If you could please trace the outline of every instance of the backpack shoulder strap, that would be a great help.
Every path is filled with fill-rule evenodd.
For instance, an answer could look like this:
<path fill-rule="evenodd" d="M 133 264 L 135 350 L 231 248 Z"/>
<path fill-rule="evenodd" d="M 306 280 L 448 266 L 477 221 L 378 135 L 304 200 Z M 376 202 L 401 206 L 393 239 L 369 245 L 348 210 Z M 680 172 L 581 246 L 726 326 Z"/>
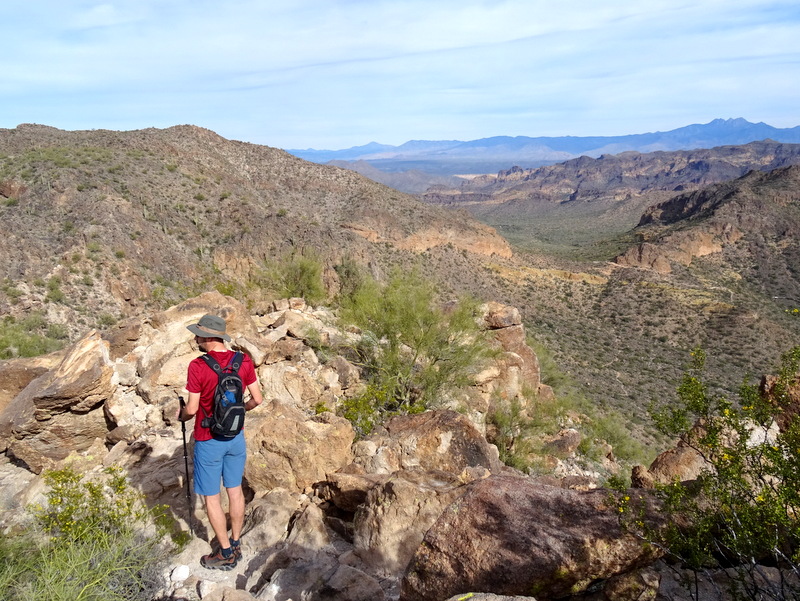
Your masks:
<path fill-rule="evenodd" d="M 227 368 L 234 373 L 238 373 L 239 370 L 243 361 L 243 352 L 236 352 L 228 364 Z"/>
<path fill-rule="evenodd" d="M 218 375 L 221 373 L 222 369 L 217 361 L 212 357 L 208 354 L 201 355 L 201 359 Z"/>

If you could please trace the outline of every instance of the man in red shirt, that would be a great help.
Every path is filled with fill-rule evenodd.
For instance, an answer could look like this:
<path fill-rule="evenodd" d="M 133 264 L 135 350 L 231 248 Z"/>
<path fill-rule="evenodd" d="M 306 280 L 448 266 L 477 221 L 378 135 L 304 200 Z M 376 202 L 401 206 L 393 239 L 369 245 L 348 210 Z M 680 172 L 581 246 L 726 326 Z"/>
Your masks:
<path fill-rule="evenodd" d="M 246 456 L 244 432 L 229 440 L 215 439 L 208 428 L 202 426 L 203 418 L 211 414 L 214 394 L 219 377 L 199 356 L 189 364 L 187 381 L 188 401 L 181 411 L 180 419 L 185 422 L 200 413 L 194 424 L 194 491 L 203 498 L 208 518 L 219 544 L 219 549 L 214 553 L 201 557 L 200 564 L 207 568 L 229 570 L 236 566 L 241 555 L 240 538 L 244 520 L 245 503 L 242 488 L 242 480 Z M 226 348 L 225 342 L 231 340 L 227 333 L 225 320 L 215 315 L 204 315 L 198 322 L 187 327 L 195 336 L 195 341 L 201 350 L 215 359 L 224 369 L 236 353 Z M 246 389 L 251 395 L 244 408 L 249 411 L 262 404 L 262 396 L 252 361 L 248 355 L 244 354 L 239 374 Z M 220 499 L 220 479 L 226 488 L 232 532 L 228 537 L 227 520 Z"/>

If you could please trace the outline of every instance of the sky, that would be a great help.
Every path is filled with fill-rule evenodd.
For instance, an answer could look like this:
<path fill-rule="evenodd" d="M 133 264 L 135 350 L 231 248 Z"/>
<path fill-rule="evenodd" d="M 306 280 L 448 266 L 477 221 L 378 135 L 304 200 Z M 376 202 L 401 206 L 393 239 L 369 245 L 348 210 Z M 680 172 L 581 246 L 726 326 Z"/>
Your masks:
<path fill-rule="evenodd" d="M 494 136 L 574 136 L 619 135 L 669 130 L 718 118 L 738 118 L 785 128 L 800 125 L 800 3 L 796 0 L 281 0 L 115 0 L 104 2 L 73 0 L 4 0 L 0 5 L 0 128 L 13 128 L 22 123 L 38 123 L 68 130 L 101 129 L 124 130 L 191 124 L 210 129 L 227 138 L 288 149 L 341 149 L 373 142 L 397 145 L 409 140 L 471 140 Z"/>

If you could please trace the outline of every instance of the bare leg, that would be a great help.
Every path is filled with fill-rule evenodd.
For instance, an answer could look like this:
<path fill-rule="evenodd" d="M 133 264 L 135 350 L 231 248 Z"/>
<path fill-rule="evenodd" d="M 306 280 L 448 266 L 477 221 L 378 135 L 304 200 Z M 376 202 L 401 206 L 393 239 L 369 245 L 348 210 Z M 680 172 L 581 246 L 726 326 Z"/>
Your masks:
<path fill-rule="evenodd" d="M 241 536 L 241 532 L 244 524 L 245 502 L 241 485 L 236 487 L 226 489 L 229 502 L 229 510 L 231 522 L 231 538 L 234 540 L 239 540 Z"/>
<path fill-rule="evenodd" d="M 219 493 L 217 494 L 203 497 L 207 514 L 219 544 L 222 549 L 228 549 L 230 545 L 227 528 L 227 521 L 225 513 L 222 508 Z"/>

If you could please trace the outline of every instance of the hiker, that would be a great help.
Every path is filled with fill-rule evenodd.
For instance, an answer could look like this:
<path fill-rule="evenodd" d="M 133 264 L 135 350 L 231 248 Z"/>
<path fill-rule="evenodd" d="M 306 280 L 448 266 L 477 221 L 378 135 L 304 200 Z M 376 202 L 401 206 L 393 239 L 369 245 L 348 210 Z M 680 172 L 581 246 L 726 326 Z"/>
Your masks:
<path fill-rule="evenodd" d="M 212 435 L 210 428 L 203 425 L 212 414 L 215 394 L 219 380 L 218 375 L 202 355 L 191 361 L 188 368 L 187 382 L 188 400 L 180 411 L 179 419 L 184 422 L 200 414 L 194 423 L 194 492 L 202 497 L 209 521 L 215 533 L 219 547 L 216 551 L 201 558 L 200 565 L 212 569 L 229 570 L 236 566 L 241 555 L 240 538 L 244 520 L 245 503 L 242 485 L 246 456 L 244 432 L 240 431 L 232 438 L 226 439 Z M 235 357 L 240 357 L 241 364 L 238 371 L 242 387 L 250 393 L 250 399 L 243 405 L 246 412 L 262 404 L 262 396 L 252 361 L 248 355 L 241 353 L 237 354 L 226 348 L 225 342 L 232 340 L 226 332 L 226 321 L 220 317 L 206 314 L 196 323 L 186 327 L 195 335 L 195 341 L 200 349 L 214 360 L 223 371 Z M 229 538 L 226 516 L 221 504 L 220 483 L 221 478 L 227 493 L 232 533 Z"/>

